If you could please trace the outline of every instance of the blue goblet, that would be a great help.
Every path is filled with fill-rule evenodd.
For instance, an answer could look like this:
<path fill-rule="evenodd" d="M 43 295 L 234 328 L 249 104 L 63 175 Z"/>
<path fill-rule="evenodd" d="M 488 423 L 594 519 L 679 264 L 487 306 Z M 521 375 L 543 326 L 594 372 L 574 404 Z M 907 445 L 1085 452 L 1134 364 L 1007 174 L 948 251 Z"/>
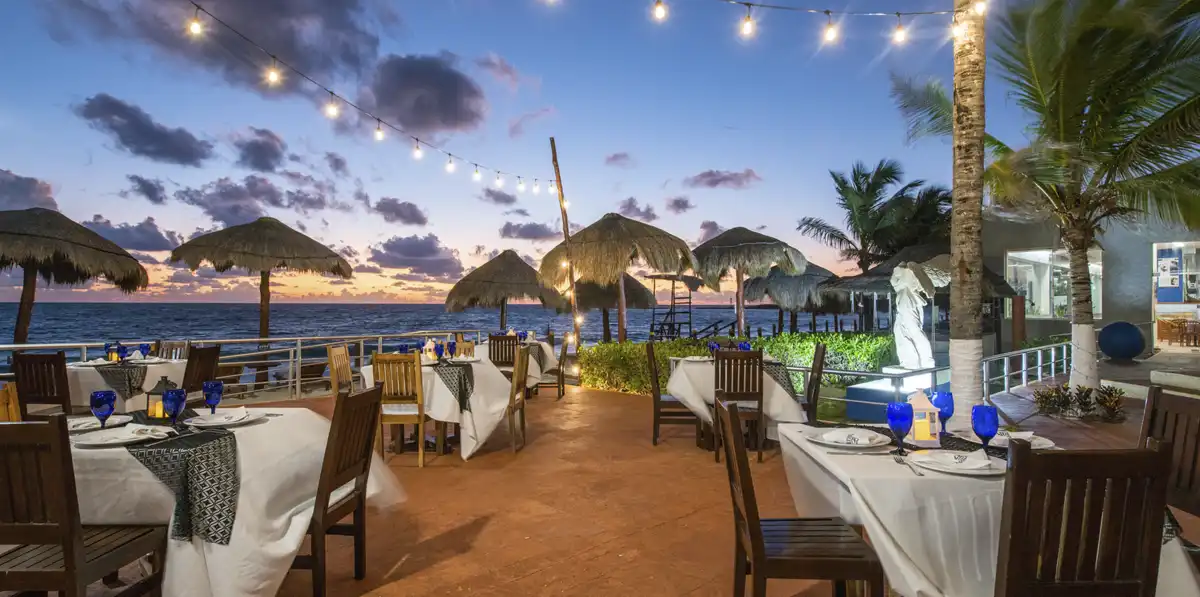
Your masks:
<path fill-rule="evenodd" d="M 93 391 L 90 396 L 90 407 L 93 414 L 100 422 L 101 429 L 105 428 L 106 422 L 113 413 L 115 409 L 116 392 L 111 390 L 101 390 L 99 391 Z"/>
<path fill-rule="evenodd" d="M 517 333 L 517 334 L 519 341 L 524 342 L 527 340 L 528 334 L 527 332 L 523 331 Z"/>
<path fill-rule="evenodd" d="M 171 418 L 172 425 L 176 425 L 178 416 L 183 412 L 186 402 L 187 392 L 183 389 L 177 388 L 164 391 L 163 396 L 163 404 L 166 415 Z"/>
<path fill-rule="evenodd" d="M 443 356 L 445 351 L 444 346 L 440 343 L 434 345 L 434 352 L 436 356 L 439 361 Z"/>
<path fill-rule="evenodd" d="M 888 425 L 894 436 L 898 447 L 898 454 L 905 455 L 903 440 L 911 430 L 914 416 L 912 405 L 906 402 L 892 402 L 887 404 L 887 409 L 886 413 Z"/>
<path fill-rule="evenodd" d="M 985 449 L 998 432 L 999 426 L 999 420 L 997 407 L 988 405 L 976 405 L 972 407 L 972 424 L 973 430 L 983 445 Z"/>
<path fill-rule="evenodd" d="M 947 434 L 947 423 L 954 413 L 954 405 L 953 394 L 949 392 L 938 391 L 933 393 L 933 397 L 931 401 L 934 407 L 938 408 L 939 412 L 939 419 L 941 423 L 941 430 L 943 434 Z"/>
<path fill-rule="evenodd" d="M 129 357 L 129 351 L 128 347 L 118 344 L 116 348 L 117 356 L 119 360 L 123 361 Z"/>
<path fill-rule="evenodd" d="M 406 344 L 401 344 L 398 351 L 401 354 L 408 354 L 410 351 L 410 347 Z"/>
<path fill-rule="evenodd" d="M 715 342 L 710 342 L 706 345 L 711 355 L 715 355 L 715 353 L 719 348 L 719 344 Z"/>
<path fill-rule="evenodd" d="M 202 383 L 202 390 L 206 405 L 210 406 L 210 413 L 215 415 L 215 409 L 221 401 L 223 396 L 224 386 L 223 381 L 206 381 Z"/>
<path fill-rule="evenodd" d="M 147 343 L 140 344 L 138 349 L 142 356 L 142 358 L 147 358 L 151 356 L 151 344 Z"/>
<path fill-rule="evenodd" d="M 447 350 L 449 354 L 452 358 L 457 355 L 457 346 L 456 341 L 451 340 L 446 343 Z"/>
<path fill-rule="evenodd" d="M 744 341 L 738 343 L 738 349 L 742 351 L 747 351 L 751 350 L 751 346 L 750 342 Z"/>

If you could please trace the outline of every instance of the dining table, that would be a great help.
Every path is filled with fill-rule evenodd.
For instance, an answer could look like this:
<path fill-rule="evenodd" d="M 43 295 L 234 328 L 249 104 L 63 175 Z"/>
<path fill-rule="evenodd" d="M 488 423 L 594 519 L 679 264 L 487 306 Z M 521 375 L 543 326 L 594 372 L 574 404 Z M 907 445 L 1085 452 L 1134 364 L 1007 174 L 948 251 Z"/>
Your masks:
<path fill-rule="evenodd" d="M 882 564 L 890 587 L 902 597 L 991 597 L 994 592 L 1005 481 L 1005 475 L 969 476 L 925 470 L 918 477 L 910 467 L 887 454 L 850 453 L 841 449 L 832 450 L 808 439 L 829 429 L 800 424 L 783 424 L 778 427 L 785 472 L 798 517 L 839 517 L 854 525 L 862 525 Z M 1172 537 L 1162 546 L 1157 595 L 1176 597 L 1200 597 L 1200 580 L 1178 537 Z M 1003 460 L 995 465 L 1003 472 Z"/>
<path fill-rule="evenodd" d="M 72 455 L 81 520 L 84 525 L 169 525 L 162 594 L 174 597 L 274 597 L 304 541 L 312 514 L 331 421 L 306 408 L 249 408 L 256 420 L 230 429 L 205 430 L 189 435 L 127 446 L 85 447 L 74 445 L 83 436 L 73 435 Z M 374 509 L 392 509 L 404 501 L 404 492 L 395 476 L 375 454 L 372 460 L 367 490 L 367 504 Z"/>
<path fill-rule="evenodd" d="M 559 363 L 553 347 L 545 340 L 527 340 L 520 343 L 519 347 L 526 347 L 530 349 L 530 354 L 526 378 L 526 388 L 536 388 L 542 381 L 545 374 L 558 368 Z M 476 347 L 476 354 L 487 354 L 487 343 Z M 512 373 L 512 366 L 502 366 L 500 370 Z"/>
<path fill-rule="evenodd" d="M 487 358 L 486 346 L 476 347 L 475 357 L 468 359 L 451 359 L 448 363 L 426 362 L 422 368 L 422 384 L 426 415 L 435 420 L 459 425 L 459 448 L 462 459 L 467 461 L 487 440 L 499 426 L 507 413 L 511 384 L 501 371 Z M 374 385 L 374 368 L 368 365 L 361 372 L 364 388 Z"/>
<path fill-rule="evenodd" d="M 667 392 L 685 406 L 705 423 L 712 424 L 712 407 L 715 402 L 715 368 L 714 359 L 710 357 L 671 357 L 672 366 L 667 385 Z M 768 437 L 775 440 L 777 424 L 785 422 L 804 422 L 808 419 L 804 407 L 803 394 L 797 390 L 786 367 L 778 361 L 764 361 L 763 366 L 763 408 L 768 421 Z"/>
<path fill-rule="evenodd" d="M 164 376 L 177 385 L 182 384 L 186 366 L 186 360 L 153 357 L 146 359 L 131 359 L 121 362 L 109 362 L 102 359 L 69 363 L 66 368 L 72 405 L 85 412 L 89 408 L 91 392 L 101 390 L 113 390 L 117 392 L 116 412 L 123 413 L 146 409 L 146 392 L 153 388 Z"/>

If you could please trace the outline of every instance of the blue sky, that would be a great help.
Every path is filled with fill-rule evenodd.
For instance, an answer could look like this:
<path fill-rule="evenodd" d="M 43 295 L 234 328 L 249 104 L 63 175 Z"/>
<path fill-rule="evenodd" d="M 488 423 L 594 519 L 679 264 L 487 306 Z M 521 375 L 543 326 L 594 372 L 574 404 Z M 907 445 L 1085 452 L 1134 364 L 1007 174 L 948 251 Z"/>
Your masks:
<path fill-rule="evenodd" d="M 297 61 L 322 65 L 310 73 L 352 99 L 371 91 L 382 110 L 421 128 L 422 137 L 465 159 L 543 180 L 551 173 L 548 137 L 556 136 L 572 223 L 588 224 L 633 197 L 639 209 L 654 208 L 655 224 L 691 242 L 700 238 L 703 222 L 763 229 L 800 249 L 813 261 L 836 271 L 849 269 L 831 251 L 798 235 L 796 220 L 813 215 L 840 222 L 828 170 L 849 170 L 856 160 L 898 159 L 911 178 L 950 185 L 950 145 L 939 140 L 906 145 L 902 119 L 888 97 L 889 73 L 949 80 L 952 66 L 946 15 L 911 19 L 910 41 L 900 48 L 890 43 L 892 18 L 845 17 L 837 44 L 820 45 L 824 17 L 773 11 L 757 12 L 759 33 L 748 42 L 735 35 L 744 10 L 715 0 L 674 0 L 666 23 L 651 21 L 647 0 L 448 0 L 442 1 L 280 0 L 253 16 L 236 0 L 216 0 L 201 4 L 261 43 L 277 39 L 306 40 Z M 362 271 L 347 285 L 316 276 L 290 276 L 276 292 L 285 300 L 438 301 L 451 282 L 494 250 L 511 248 L 535 260 L 556 241 L 502 237 L 501 230 L 558 230 L 557 205 L 548 194 L 519 193 L 511 206 L 481 200 L 492 174 L 475 184 L 465 161 L 449 176 L 443 158 L 427 150 L 424 160 L 412 160 L 412 143 L 393 134 L 383 143 L 372 140 L 373 123 L 357 128 L 346 113 L 335 124 L 321 114 L 319 91 L 271 90 L 255 82 L 270 60 L 236 45 L 237 61 L 214 57 L 214 24 L 200 41 L 183 34 L 191 5 L 179 0 L 129 0 L 130 14 L 110 0 L 19 0 L 5 5 L 0 23 L 0 55 L 7 56 L 6 84 L 0 87 L 0 203 L 7 210 L 52 198 L 57 208 L 146 256 L 153 285 L 144 300 L 256 300 L 252 279 L 193 273 L 158 263 L 168 252 L 145 249 L 237 220 L 214 201 L 219 179 L 241 186 L 252 175 L 282 193 L 301 190 L 306 201 L 247 199 L 249 205 L 344 251 Z M 181 127 L 205 156 L 182 159 L 172 148 L 119 135 L 123 112 L 133 107 L 176 142 Z M 993 68 L 989 83 L 989 130 L 1019 143 L 1021 122 Z M 829 0 L 832 10 L 945 10 L 950 1 Z M 739 175 L 743 188 L 689 186 L 686 180 L 709 170 Z M 48 293 L 48 300 L 106 300 L 114 294 L 99 285 Z M 284 159 L 256 171 L 242 150 L 264 140 Z M 165 197 L 159 205 L 132 191 L 130 174 L 161 182 Z M 666 201 L 681 196 L 694 207 L 678 214 L 667 209 Z M 376 64 L 391 60 L 397 76 L 376 76 Z M 345 171 L 330 170 L 328 151 L 345 158 Z M 241 73 L 220 68 L 244 59 Z M 502 191 L 514 193 L 516 181 L 509 177 Z M 13 288 L 0 288 L 0 299 L 16 295 Z M 291 62 L 284 46 L 270 49 Z"/>

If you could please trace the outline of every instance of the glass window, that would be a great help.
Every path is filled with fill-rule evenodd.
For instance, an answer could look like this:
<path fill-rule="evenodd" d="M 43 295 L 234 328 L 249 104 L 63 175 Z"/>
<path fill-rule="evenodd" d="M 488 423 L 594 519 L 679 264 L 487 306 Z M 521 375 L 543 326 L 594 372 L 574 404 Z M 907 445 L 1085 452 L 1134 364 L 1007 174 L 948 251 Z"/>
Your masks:
<path fill-rule="evenodd" d="M 1028 318 L 1042 318 L 1069 319 L 1071 307 L 1070 291 L 1069 262 L 1066 250 L 1037 250 L 1011 251 L 1006 253 L 1006 279 L 1018 294 L 1026 299 L 1025 311 Z M 1098 319 L 1101 315 L 1102 277 L 1102 250 L 1097 248 L 1088 252 L 1089 266 L 1094 316 Z"/>
<path fill-rule="evenodd" d="M 1155 275 L 1156 303 L 1200 303 L 1200 243 L 1189 242 L 1187 243 L 1160 243 L 1155 245 L 1156 268 Z"/>

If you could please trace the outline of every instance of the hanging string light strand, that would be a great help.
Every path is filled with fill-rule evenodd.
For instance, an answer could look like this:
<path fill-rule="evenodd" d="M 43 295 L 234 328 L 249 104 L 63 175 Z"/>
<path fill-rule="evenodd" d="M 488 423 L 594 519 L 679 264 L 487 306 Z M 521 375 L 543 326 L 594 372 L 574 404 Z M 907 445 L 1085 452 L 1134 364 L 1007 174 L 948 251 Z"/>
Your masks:
<path fill-rule="evenodd" d="M 324 115 L 330 119 L 340 118 L 344 107 L 359 112 L 365 122 L 375 120 L 374 138 L 378 141 L 384 141 L 386 134 L 385 129 L 410 139 L 413 144 L 412 158 L 420 161 L 426 149 L 440 153 L 447 158 L 445 171 L 453 174 L 455 160 L 471 164 L 474 169 L 473 180 L 478 181 L 482 178 L 480 170 L 495 173 L 497 187 L 503 186 L 504 177 L 515 177 L 520 181 L 527 178 L 534 181 L 535 188 L 539 188 L 539 180 L 549 180 L 553 186 L 553 177 L 547 177 L 543 179 L 528 177 L 494 168 L 452 153 L 421 139 L 382 117 L 366 109 L 283 60 L 239 30 L 221 19 L 193 0 L 194 16 L 187 21 L 186 31 L 193 37 L 199 37 L 210 31 L 204 21 L 208 21 L 228 31 L 259 51 L 271 60 L 271 66 L 264 71 L 264 79 L 268 86 L 278 86 L 284 79 L 284 72 L 291 73 L 306 81 L 328 95 L 328 100 L 322 108 Z M 518 190 L 523 191 L 526 185 L 519 183 Z"/>

